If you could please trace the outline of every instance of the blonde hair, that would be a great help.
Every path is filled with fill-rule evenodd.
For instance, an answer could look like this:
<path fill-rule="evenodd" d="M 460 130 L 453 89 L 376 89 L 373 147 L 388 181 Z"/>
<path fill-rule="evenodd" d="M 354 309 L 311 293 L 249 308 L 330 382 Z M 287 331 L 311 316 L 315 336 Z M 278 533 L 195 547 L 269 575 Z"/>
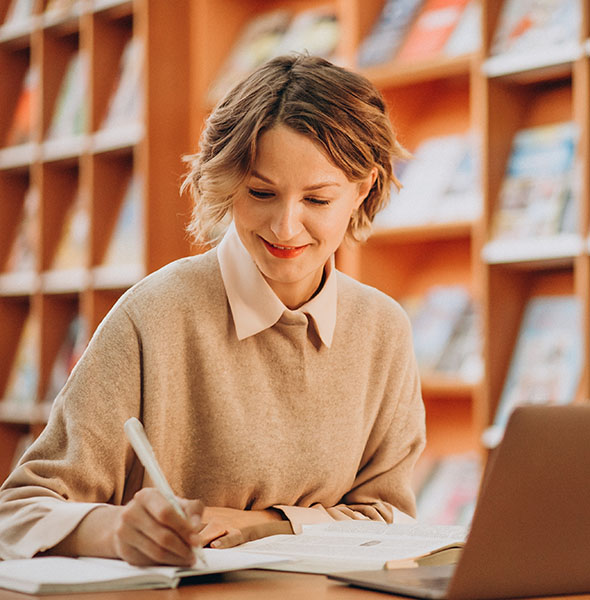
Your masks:
<path fill-rule="evenodd" d="M 255 158 L 258 139 L 263 132 L 280 123 L 308 137 L 320 146 L 334 165 L 342 170 L 350 181 L 360 181 L 369 175 L 373 167 L 377 167 L 377 177 L 369 193 L 358 210 L 352 215 L 347 234 L 360 242 L 369 236 L 374 215 L 387 204 L 392 184 L 401 187 L 393 171 L 393 160 L 407 157 L 406 152 L 397 141 L 387 114 L 384 98 L 367 78 L 317 57 L 302 55 L 280 56 L 264 64 L 230 91 L 208 117 L 200 140 L 199 153 L 184 157 L 190 168 L 181 188 L 188 189 L 194 202 L 191 221 L 187 229 L 196 244 L 215 243 L 220 235 L 220 228 L 231 211 L 234 194 L 251 170 Z"/>

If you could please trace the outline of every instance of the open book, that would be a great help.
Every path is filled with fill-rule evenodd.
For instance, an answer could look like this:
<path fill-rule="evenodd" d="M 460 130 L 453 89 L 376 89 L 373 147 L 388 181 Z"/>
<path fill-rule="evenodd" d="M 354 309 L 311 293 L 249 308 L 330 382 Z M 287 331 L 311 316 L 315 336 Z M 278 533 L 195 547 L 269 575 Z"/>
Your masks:
<path fill-rule="evenodd" d="M 175 588 L 183 578 L 257 567 L 283 559 L 268 555 L 247 554 L 235 549 L 204 549 L 207 567 L 184 568 L 163 566 L 137 567 L 120 560 L 84 557 L 85 558 L 72 558 L 56 556 L 0 561 L 0 588 L 36 595 L 125 590 Z"/>
<path fill-rule="evenodd" d="M 468 531 L 466 527 L 451 525 L 427 525 L 416 523 L 398 523 L 390 524 L 379 522 L 354 520 L 303 526 L 303 532 L 298 535 L 276 535 L 246 543 L 239 547 L 243 551 L 285 558 L 287 562 L 264 565 L 260 568 L 275 570 L 326 574 L 337 572 L 418 566 L 422 564 L 456 563 Z"/>

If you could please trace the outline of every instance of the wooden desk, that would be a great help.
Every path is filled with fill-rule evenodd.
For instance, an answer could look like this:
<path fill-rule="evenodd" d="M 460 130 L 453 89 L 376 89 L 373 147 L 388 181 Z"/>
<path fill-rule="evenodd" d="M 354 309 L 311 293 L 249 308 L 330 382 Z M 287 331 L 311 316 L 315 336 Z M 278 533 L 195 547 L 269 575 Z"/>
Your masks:
<path fill-rule="evenodd" d="M 259 570 L 248 570 L 220 575 L 193 578 L 190 585 L 185 585 L 173 590 L 151 590 L 116 592 L 75 594 L 48 596 L 31 596 L 0 589 L 0 600 L 22 600 L 43 598 L 49 600 L 169 600 L 333 600 L 384 600 L 388 598 L 404 598 L 377 592 L 353 588 L 328 579 L 324 576 Z M 557 597 L 553 595 L 550 600 L 590 600 L 590 594 L 586 595 Z"/>

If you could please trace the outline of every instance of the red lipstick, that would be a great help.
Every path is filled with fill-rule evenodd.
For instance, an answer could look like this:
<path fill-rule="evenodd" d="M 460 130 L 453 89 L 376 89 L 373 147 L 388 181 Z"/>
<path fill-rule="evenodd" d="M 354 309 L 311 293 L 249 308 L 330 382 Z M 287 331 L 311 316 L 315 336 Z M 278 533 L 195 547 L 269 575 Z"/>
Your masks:
<path fill-rule="evenodd" d="M 272 244 L 264 239 L 261 238 L 266 248 L 272 256 L 279 258 L 284 259 L 294 258 L 302 254 L 308 245 L 298 246 L 284 246 L 276 244 Z"/>

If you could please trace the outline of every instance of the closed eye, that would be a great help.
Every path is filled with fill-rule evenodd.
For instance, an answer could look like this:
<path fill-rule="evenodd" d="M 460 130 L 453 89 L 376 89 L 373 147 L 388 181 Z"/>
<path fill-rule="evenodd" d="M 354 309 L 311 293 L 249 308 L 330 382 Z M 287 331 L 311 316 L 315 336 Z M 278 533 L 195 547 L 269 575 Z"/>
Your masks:
<path fill-rule="evenodd" d="M 261 199 L 261 200 L 273 198 L 274 197 L 274 193 L 269 191 L 260 190 L 252 189 L 254 188 L 249 188 L 248 190 L 248 194 L 253 197 L 257 199 Z"/>
<path fill-rule="evenodd" d="M 324 200 L 316 198 L 310 197 L 308 197 L 304 199 L 310 203 L 316 205 L 322 206 L 326 206 L 330 204 L 330 200 Z"/>

